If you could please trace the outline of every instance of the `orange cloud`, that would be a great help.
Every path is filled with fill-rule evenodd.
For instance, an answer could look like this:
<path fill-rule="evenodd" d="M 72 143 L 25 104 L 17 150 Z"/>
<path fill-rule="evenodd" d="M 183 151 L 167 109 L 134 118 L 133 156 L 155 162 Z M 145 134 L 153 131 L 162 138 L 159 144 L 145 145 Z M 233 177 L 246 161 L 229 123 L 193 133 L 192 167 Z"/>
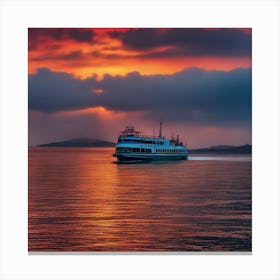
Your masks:
<path fill-rule="evenodd" d="M 48 68 L 53 71 L 62 72 L 66 72 L 82 79 L 95 75 L 101 77 L 105 74 L 118 75 L 125 75 L 126 73 L 136 71 L 142 74 L 171 74 L 190 67 L 199 67 L 208 70 L 230 70 L 240 67 L 251 67 L 251 57 L 243 56 L 227 56 L 223 55 L 197 56 L 192 56 L 181 53 L 176 54 L 174 47 L 166 45 L 158 46 L 151 49 L 136 49 L 128 48 L 120 38 L 111 36 L 112 31 L 118 34 L 125 34 L 132 29 L 127 28 L 117 29 L 112 28 L 80 29 L 51 29 L 39 29 L 29 29 L 29 73 L 35 74 L 38 68 Z M 157 36 L 165 36 L 169 29 L 158 29 Z M 242 33 L 249 33 L 251 29 L 242 29 Z M 167 52 L 171 52 L 170 56 Z"/>

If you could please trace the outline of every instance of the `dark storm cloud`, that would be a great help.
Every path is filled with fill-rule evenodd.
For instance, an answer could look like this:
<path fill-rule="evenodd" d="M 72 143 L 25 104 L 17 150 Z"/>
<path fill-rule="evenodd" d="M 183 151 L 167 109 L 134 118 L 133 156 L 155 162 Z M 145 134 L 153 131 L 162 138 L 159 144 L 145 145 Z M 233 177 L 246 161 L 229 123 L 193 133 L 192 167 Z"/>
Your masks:
<path fill-rule="evenodd" d="M 81 80 L 75 79 L 72 76 L 65 73 L 59 73 L 53 72 L 47 69 L 41 69 L 34 75 L 29 75 L 29 108 L 32 109 L 44 112 L 54 112 L 64 110 L 69 110 L 86 108 L 92 106 L 94 103 L 94 96 L 91 91 L 91 87 L 98 83 L 93 79 L 89 82 Z"/>
<path fill-rule="evenodd" d="M 198 28 L 176 28 L 168 29 L 146 28 L 144 29 L 133 29 L 126 32 L 120 32 L 116 31 L 110 33 L 111 37 L 120 39 L 126 48 L 138 50 L 150 50 L 164 46 L 171 47 L 171 49 L 155 53 L 154 55 L 158 57 L 161 53 L 164 56 L 177 56 L 181 55 L 202 56 L 251 56 L 251 35 L 249 32 L 245 32 L 237 28 L 206 29 Z M 148 55 L 153 58 L 153 52 Z"/>
<path fill-rule="evenodd" d="M 88 43 L 92 42 L 94 33 L 93 32 L 92 30 L 87 30 L 79 29 L 71 28 L 73 29 L 68 29 L 68 36 L 73 39 L 79 42 L 88 42 Z"/>
<path fill-rule="evenodd" d="M 83 42 L 92 43 L 94 39 L 94 35 L 95 35 L 93 30 L 76 28 L 29 28 L 28 30 L 28 34 L 29 50 L 32 50 L 37 48 L 40 43 L 45 41 L 46 40 L 61 41 L 66 39 L 70 39 L 75 41 L 78 42 Z"/>
<path fill-rule="evenodd" d="M 188 121 L 198 123 L 211 123 L 215 124 L 228 123 L 250 123 L 251 119 L 251 69 L 237 69 L 229 72 L 219 71 L 209 71 L 193 68 L 170 75 L 150 75 L 143 76 L 136 72 L 130 73 L 125 76 L 115 76 L 105 75 L 101 82 L 93 78 L 82 80 L 78 80 L 64 73 L 55 73 L 43 68 L 37 74 L 29 76 L 29 109 L 50 113 L 57 111 L 79 109 L 98 106 L 102 106 L 115 111 L 140 111 L 155 119 L 164 118 L 170 121 Z M 94 94 L 94 88 L 102 89 L 104 93 L 100 94 Z"/>

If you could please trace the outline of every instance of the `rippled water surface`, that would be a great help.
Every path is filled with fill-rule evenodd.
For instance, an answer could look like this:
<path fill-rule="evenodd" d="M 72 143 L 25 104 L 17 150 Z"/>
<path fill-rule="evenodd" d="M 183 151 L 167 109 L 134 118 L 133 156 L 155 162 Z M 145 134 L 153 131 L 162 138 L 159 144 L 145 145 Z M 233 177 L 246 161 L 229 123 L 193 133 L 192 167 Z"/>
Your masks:
<path fill-rule="evenodd" d="M 188 161 L 136 164 L 116 164 L 112 154 L 113 148 L 29 148 L 29 212 L 28 216 L 29 232 L 29 251 L 104 251 L 108 252 L 155 251 L 251 251 L 251 158 L 246 156 L 192 155 Z"/>

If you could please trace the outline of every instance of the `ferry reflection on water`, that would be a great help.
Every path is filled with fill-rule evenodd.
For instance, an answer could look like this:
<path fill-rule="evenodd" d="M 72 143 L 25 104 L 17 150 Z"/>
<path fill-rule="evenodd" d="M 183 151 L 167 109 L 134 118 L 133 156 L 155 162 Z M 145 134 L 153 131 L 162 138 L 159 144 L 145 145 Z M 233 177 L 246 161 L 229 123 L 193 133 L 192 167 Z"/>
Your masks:
<path fill-rule="evenodd" d="M 117 158 L 119 162 L 136 161 L 158 161 L 181 160 L 188 160 L 188 151 L 187 147 L 182 144 L 179 139 L 179 134 L 176 138 L 167 139 L 162 136 L 162 123 L 160 123 L 159 136 L 143 136 L 140 131 L 136 131 L 132 125 L 126 127 L 119 137 L 117 142 L 115 152 L 113 156 Z"/>

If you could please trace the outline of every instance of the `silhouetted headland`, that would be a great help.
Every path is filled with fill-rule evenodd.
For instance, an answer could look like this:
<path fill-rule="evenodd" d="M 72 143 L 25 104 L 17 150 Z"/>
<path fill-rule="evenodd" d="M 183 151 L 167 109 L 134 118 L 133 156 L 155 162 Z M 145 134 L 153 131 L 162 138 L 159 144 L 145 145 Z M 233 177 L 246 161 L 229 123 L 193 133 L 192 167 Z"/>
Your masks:
<path fill-rule="evenodd" d="M 76 139 L 72 139 L 59 142 L 52 142 L 50 143 L 37 145 L 37 147 L 114 147 L 115 145 L 115 143 L 103 140 L 86 138 L 80 138 Z"/>
<path fill-rule="evenodd" d="M 87 138 L 76 138 L 78 139 L 73 139 L 57 142 L 45 143 L 47 144 L 40 144 L 36 146 L 38 147 L 114 147 L 115 143 L 103 140 Z M 206 154 L 204 153 L 210 154 L 208 153 L 215 154 L 251 154 L 252 152 L 252 146 L 247 144 L 246 145 L 240 146 L 234 146 L 222 145 L 203 148 L 197 149 L 190 149 L 189 152 L 191 154 Z"/>

